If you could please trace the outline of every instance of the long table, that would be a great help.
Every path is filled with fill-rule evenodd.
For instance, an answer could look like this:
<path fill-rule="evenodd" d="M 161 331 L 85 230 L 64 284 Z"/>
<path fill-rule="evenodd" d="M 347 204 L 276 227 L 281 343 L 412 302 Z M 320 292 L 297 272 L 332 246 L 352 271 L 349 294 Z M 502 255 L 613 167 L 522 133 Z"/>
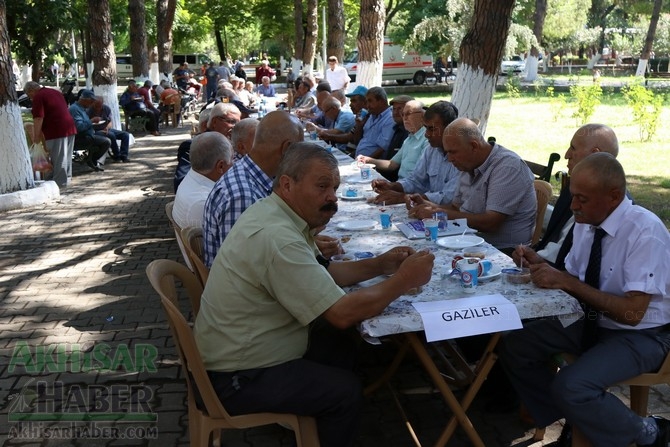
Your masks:
<path fill-rule="evenodd" d="M 435 259 L 431 280 L 416 294 L 402 296 L 393 302 L 380 314 L 361 323 L 359 329 L 364 338 L 373 341 L 378 337 L 393 336 L 400 338 L 404 348 L 385 377 L 388 378 L 406 350 L 410 348 L 414 351 L 454 414 L 435 445 L 442 446 L 446 444 L 458 425 L 462 427 L 475 446 L 483 446 L 482 441 L 465 413 L 494 363 L 496 359 L 495 346 L 501 334 L 494 333 L 470 378 L 470 385 L 461 401 L 457 400 L 427 350 L 423 335 L 424 328 L 420 315 L 412 306 L 413 302 L 477 296 L 499 293 L 501 289 L 501 280 L 499 276 L 480 282 L 474 294 L 466 294 L 455 277 L 451 276 L 451 262 L 454 257 L 463 254 L 463 249 L 446 249 L 426 239 L 409 240 L 395 225 L 388 229 L 382 229 L 379 223 L 379 205 L 370 204 L 364 199 L 375 196 L 368 180 L 361 179 L 360 170 L 351 158 L 339 151 L 332 150 L 340 165 L 341 186 L 338 191 L 338 211 L 322 234 L 340 238 L 343 247 L 347 253 L 368 252 L 378 255 L 395 246 L 402 245 L 410 246 L 417 250 L 428 249 L 434 253 Z M 566 327 L 583 316 L 583 311 L 576 300 L 561 290 L 540 289 L 531 283 L 516 286 L 517 294 L 507 297 L 516 307 L 522 320 L 547 317 L 559 318 Z M 485 242 L 480 246 L 486 250 L 486 258 L 492 261 L 497 268 L 513 267 L 512 259 Z M 405 204 L 384 206 L 392 212 L 395 224 L 409 221 Z M 361 230 L 341 229 L 348 221 L 374 220 L 378 223 L 372 228 Z M 353 286 L 349 290 L 367 286 L 384 279 L 382 276 Z M 355 200 L 346 196 L 346 190 L 351 187 L 357 189 Z M 380 177 L 374 170 L 371 178 Z"/>

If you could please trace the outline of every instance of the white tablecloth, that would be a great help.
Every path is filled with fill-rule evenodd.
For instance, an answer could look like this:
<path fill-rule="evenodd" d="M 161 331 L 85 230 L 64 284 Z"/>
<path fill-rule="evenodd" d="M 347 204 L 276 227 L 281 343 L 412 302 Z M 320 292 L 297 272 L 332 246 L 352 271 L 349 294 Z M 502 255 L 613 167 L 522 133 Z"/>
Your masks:
<path fill-rule="evenodd" d="M 370 252 L 378 255 L 395 246 L 402 245 L 410 246 L 416 250 L 431 249 L 436 256 L 431 281 L 423 287 L 421 292 L 412 296 L 402 296 L 389 305 L 381 314 L 362 322 L 360 328 L 363 335 L 373 337 L 424 330 L 420 316 L 411 304 L 415 301 L 429 301 L 463 297 L 472 295 L 463 293 L 457 278 L 450 275 L 452 258 L 463 251 L 443 248 L 435 243 L 427 240 L 409 240 L 394 226 L 390 229 L 382 229 L 378 221 L 379 206 L 369 204 L 364 200 L 346 200 L 341 198 L 338 202 L 339 210 L 322 234 L 350 240 L 342 243 L 347 253 Z M 507 298 L 517 306 L 521 319 L 528 319 L 553 316 L 561 319 L 564 325 L 572 323 L 583 315 L 582 309 L 576 300 L 563 291 L 539 288 L 531 284 L 517 285 L 518 294 Z M 341 185 L 338 191 L 338 196 L 342 195 L 351 186 L 367 197 L 374 196 L 369 182 L 361 183 L 359 170 L 351 158 L 339 151 L 333 151 L 340 164 Z M 485 242 L 488 257 L 497 268 L 513 267 L 513 260 Z M 501 293 L 501 276 L 480 282 L 474 296 Z M 353 220 L 367 220 L 374 220 L 378 222 L 372 229 L 357 231 L 339 229 L 338 224 Z M 396 222 L 409 221 L 405 204 L 388 206 Z M 376 278 L 353 287 L 348 290 L 372 284 L 385 278 Z M 380 177 L 374 170 L 371 177 Z"/>

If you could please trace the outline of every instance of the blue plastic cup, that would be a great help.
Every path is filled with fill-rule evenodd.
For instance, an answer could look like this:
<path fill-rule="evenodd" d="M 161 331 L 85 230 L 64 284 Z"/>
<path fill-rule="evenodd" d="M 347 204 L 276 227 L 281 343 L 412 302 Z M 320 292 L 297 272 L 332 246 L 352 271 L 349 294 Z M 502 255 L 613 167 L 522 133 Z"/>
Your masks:
<path fill-rule="evenodd" d="M 382 229 L 389 229 L 391 226 L 391 216 L 389 213 L 385 212 L 380 212 L 380 222 Z"/>

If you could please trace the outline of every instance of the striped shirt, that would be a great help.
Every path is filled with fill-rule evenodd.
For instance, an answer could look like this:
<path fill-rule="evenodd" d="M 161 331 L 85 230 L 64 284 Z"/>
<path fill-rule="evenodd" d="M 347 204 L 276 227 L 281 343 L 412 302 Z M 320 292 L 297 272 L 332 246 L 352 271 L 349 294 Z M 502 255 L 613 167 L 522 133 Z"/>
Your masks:
<path fill-rule="evenodd" d="M 205 206 L 203 220 L 204 260 L 207 267 L 211 267 L 215 257 L 224 240 L 239 217 L 247 208 L 257 201 L 269 195 L 272 190 L 272 179 L 259 168 L 249 156 L 245 156 L 234 164 L 216 183 L 208 197 Z"/>

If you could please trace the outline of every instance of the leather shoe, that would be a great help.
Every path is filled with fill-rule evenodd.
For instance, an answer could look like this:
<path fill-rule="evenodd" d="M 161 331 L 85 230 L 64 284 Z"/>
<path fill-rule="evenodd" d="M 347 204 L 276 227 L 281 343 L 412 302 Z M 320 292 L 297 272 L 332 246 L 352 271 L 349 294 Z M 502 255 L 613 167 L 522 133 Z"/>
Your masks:
<path fill-rule="evenodd" d="M 641 447 L 667 447 L 670 442 L 670 420 L 657 416 L 651 416 L 656 421 L 658 429 L 656 440 L 652 444 L 644 445 L 639 446 Z"/>
<path fill-rule="evenodd" d="M 122 157 L 121 159 L 120 157 L 120 161 L 124 163 L 126 163 L 130 162 L 130 159 L 126 157 Z"/>
<path fill-rule="evenodd" d="M 87 160 L 86 163 L 90 168 L 97 172 L 100 171 L 99 164 L 94 162 L 90 160 Z"/>

